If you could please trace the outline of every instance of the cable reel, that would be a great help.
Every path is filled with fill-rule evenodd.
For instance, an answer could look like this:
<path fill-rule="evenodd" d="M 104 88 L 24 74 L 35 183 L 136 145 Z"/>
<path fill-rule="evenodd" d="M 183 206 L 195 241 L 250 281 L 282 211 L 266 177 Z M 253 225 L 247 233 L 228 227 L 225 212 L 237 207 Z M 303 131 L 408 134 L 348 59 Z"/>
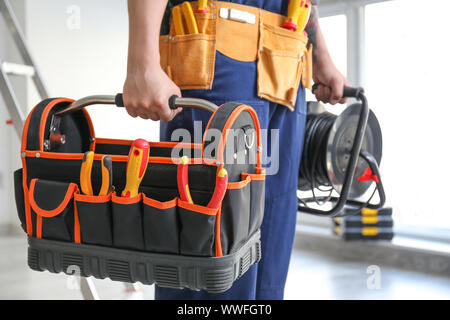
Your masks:
<path fill-rule="evenodd" d="M 311 191 L 313 196 L 308 198 L 299 197 L 299 211 L 312 214 L 331 217 L 343 215 L 345 205 L 378 209 L 385 204 L 385 195 L 378 167 L 382 157 L 382 135 L 379 123 L 374 113 L 370 110 L 362 88 L 351 88 L 345 87 L 343 96 L 356 98 L 359 102 L 349 106 L 338 116 L 326 111 L 323 105 L 317 102 L 308 102 L 308 108 L 307 121 L 303 151 L 299 172 L 299 179 L 298 190 L 303 191 Z M 309 207 L 313 203 L 320 205 L 331 202 L 334 206 L 329 210 L 323 210 Z M 376 187 L 368 200 L 360 200 L 371 187 L 375 183 Z M 379 204 L 370 203 L 377 190 L 379 197 Z M 316 196 L 317 191 L 328 192 L 326 196 Z M 350 210 L 345 214 L 351 214 Z M 337 193 L 339 197 L 333 196 Z"/>

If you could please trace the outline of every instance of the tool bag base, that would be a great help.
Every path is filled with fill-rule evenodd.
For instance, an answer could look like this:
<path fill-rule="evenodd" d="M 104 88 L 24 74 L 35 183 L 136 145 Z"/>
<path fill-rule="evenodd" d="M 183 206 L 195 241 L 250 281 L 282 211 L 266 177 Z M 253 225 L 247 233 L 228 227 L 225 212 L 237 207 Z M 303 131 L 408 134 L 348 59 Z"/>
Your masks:
<path fill-rule="evenodd" d="M 109 278 L 114 281 L 127 282 L 140 282 L 147 285 L 156 284 L 162 287 L 173 288 L 188 288 L 194 290 L 205 290 L 211 293 L 220 293 L 229 289 L 235 280 L 241 277 L 251 266 L 259 261 L 261 256 L 260 235 L 259 230 L 236 252 L 227 256 L 210 258 L 198 257 L 188 257 L 184 256 L 141 252 L 89 245 L 34 238 L 28 236 L 28 264 L 31 269 L 38 271 L 46 270 L 53 273 L 63 272 L 71 275 L 79 269 L 81 275 L 87 277 L 92 276 L 99 279 Z"/>

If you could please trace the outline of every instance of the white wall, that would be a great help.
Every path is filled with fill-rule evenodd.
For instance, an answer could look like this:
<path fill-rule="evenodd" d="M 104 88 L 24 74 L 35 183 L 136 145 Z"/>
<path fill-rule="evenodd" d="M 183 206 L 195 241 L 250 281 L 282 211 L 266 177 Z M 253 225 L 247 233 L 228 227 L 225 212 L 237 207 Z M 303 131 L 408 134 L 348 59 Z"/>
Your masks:
<path fill-rule="evenodd" d="M 50 92 L 50 96 L 63 96 L 75 99 L 94 94 L 114 94 L 121 92 L 126 73 L 126 64 L 128 37 L 128 21 L 126 0 L 43 0 L 35 1 L 27 0 L 27 7 L 29 14 L 27 18 L 28 39 L 35 58 Z M 110 106 L 94 106 L 87 109 L 92 115 L 97 136 L 133 139 L 144 138 L 155 141 L 159 138 L 159 125 L 153 122 L 129 117 L 124 110 Z"/>
<path fill-rule="evenodd" d="M 66 97 L 75 99 L 94 94 L 114 94 L 121 92 L 126 73 L 127 44 L 128 40 L 128 21 L 126 0 L 98 0 L 94 1 L 82 0 L 15 0 L 11 2 L 22 24 L 31 52 L 49 90 L 50 97 Z M 0 154 L 0 230 L 9 224 L 18 225 L 13 193 L 12 171 L 20 167 L 19 140 L 11 126 L 6 126 L 5 122 L 9 117 L 1 99 L 0 100 L 0 149 L 7 151 Z M 109 106 L 95 106 L 87 108 L 93 118 L 96 135 L 100 137 L 121 138 L 128 139 L 145 138 L 152 141 L 157 141 L 159 137 L 159 124 L 149 120 L 133 119 L 126 114 L 125 110 Z M 23 79 L 12 79 L 17 90 L 19 101 L 28 111 L 41 100 L 35 91 L 31 81 L 28 81 L 28 89 Z M 0 59 L 21 63 L 18 53 L 6 33 L 6 29 L 2 18 L 0 18 Z"/>
<path fill-rule="evenodd" d="M 20 148 L 19 139 L 14 129 L 11 125 L 6 125 L 6 121 L 10 119 L 9 114 L 1 97 L 0 100 L 0 150 L 2 150 L 0 156 L 0 232 L 4 232 L 9 229 L 12 223 L 17 228 L 19 224 L 16 215 L 13 186 L 13 171 L 20 167 L 20 158 L 19 154 Z M 0 18 L 0 60 L 20 63 L 21 61 L 12 40 L 7 31 L 3 18 Z M 26 89 L 26 78 L 11 77 L 10 79 L 14 88 L 21 106 L 25 106 L 27 102 Z M 23 27 L 25 20 L 25 0 L 14 0 L 11 4 L 19 21 Z"/>

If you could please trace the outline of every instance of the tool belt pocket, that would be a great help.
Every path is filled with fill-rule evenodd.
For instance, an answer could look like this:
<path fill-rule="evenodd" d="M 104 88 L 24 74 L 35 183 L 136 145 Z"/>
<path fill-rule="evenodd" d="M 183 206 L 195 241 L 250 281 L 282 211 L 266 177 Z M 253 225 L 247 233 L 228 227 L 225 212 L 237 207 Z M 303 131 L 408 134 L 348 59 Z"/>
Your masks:
<path fill-rule="evenodd" d="M 74 204 L 73 202 L 74 194 L 79 191 L 77 185 L 73 183 L 64 183 L 55 181 L 36 179 L 32 179 L 30 185 L 28 195 L 28 199 L 31 209 L 31 218 L 34 228 L 33 233 L 39 238 L 67 241 L 74 241 L 74 229 L 78 224 L 76 215 L 74 213 Z"/>
<path fill-rule="evenodd" d="M 160 62 L 163 69 L 168 75 L 182 90 L 193 89 L 211 89 L 214 77 L 215 57 L 215 35 L 199 33 L 194 34 L 171 36 L 161 36 L 160 41 Z"/>
<path fill-rule="evenodd" d="M 111 199 L 111 194 L 104 196 L 91 196 L 80 194 L 75 194 L 75 203 L 77 210 L 80 228 L 81 238 L 81 243 L 97 245 L 111 246 L 113 245 L 112 234 Z"/>
<path fill-rule="evenodd" d="M 257 65 L 258 75 L 257 86 L 258 84 L 258 95 L 263 98 L 284 105 L 293 110 L 295 107 L 300 80 L 304 66 L 304 56 L 308 39 L 303 35 L 277 26 L 267 25 L 263 23 L 260 27 L 260 40 Z"/>

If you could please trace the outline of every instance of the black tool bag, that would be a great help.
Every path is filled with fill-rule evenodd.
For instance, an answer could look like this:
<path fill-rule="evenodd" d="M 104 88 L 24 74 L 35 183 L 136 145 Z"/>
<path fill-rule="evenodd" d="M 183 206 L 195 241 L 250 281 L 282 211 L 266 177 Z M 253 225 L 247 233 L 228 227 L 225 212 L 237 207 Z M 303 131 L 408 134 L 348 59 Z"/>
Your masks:
<path fill-rule="evenodd" d="M 261 163 L 261 144 L 259 124 L 255 111 L 251 107 L 235 103 L 227 103 L 218 108 L 211 118 L 204 135 L 203 143 L 151 142 L 148 167 L 140 186 L 138 197 L 126 198 L 120 196 L 126 182 L 126 167 L 131 141 L 97 138 L 88 112 L 83 109 L 61 117 L 53 116 L 68 107 L 74 100 L 59 98 L 43 100 L 30 112 L 23 131 L 21 152 L 23 168 L 15 172 L 15 190 L 18 215 L 29 242 L 28 262 L 31 269 L 65 273 L 69 267 L 75 265 L 79 267 L 82 275 L 128 282 L 156 283 L 162 287 L 204 289 L 213 292 L 223 292 L 253 264 L 260 260 L 259 230 L 264 213 L 265 175 Z M 110 155 L 113 162 L 113 182 L 115 191 L 105 196 L 87 196 L 80 192 L 80 169 L 85 151 L 95 151 L 92 179 L 94 194 L 98 193 L 101 183 L 100 163 L 102 155 Z M 182 155 L 187 155 L 191 160 L 189 167 L 189 185 L 194 204 L 181 201 L 177 186 L 177 165 Z M 222 166 L 228 171 L 228 187 L 221 206 L 216 209 L 206 207 L 214 192 L 217 169 Z M 223 143 L 213 148 L 215 142 L 207 137 L 214 131 L 221 131 Z M 209 158 L 204 157 L 205 151 L 214 149 Z M 235 157 L 243 152 L 244 157 Z"/>

